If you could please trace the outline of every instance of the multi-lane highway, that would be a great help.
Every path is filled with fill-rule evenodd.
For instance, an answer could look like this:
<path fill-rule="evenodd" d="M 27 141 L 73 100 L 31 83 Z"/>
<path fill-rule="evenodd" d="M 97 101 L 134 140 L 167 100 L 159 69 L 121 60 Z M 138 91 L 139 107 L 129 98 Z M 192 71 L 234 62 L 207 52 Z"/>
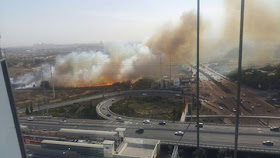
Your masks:
<path fill-rule="evenodd" d="M 119 122 L 112 120 L 103 120 L 105 121 L 97 120 L 82 120 L 70 119 L 65 123 L 59 123 L 59 119 L 36 119 L 36 117 L 34 121 L 28 121 L 24 118 L 20 120 L 20 124 L 28 126 L 31 129 L 41 129 L 53 131 L 57 131 L 61 128 L 91 129 L 94 130 L 103 130 L 107 131 L 113 130 L 118 127 L 122 127 L 126 128 L 126 136 L 131 137 L 143 138 L 158 139 L 164 141 L 170 141 L 175 142 L 179 141 L 182 143 L 191 143 L 196 144 L 196 129 L 194 124 L 182 123 L 168 123 L 165 125 L 158 125 L 158 122 L 151 121 L 151 124 L 143 124 L 141 120 L 128 120 L 123 122 Z M 240 128 L 239 143 L 239 147 L 244 147 L 249 148 L 277 150 L 280 152 L 280 133 L 270 131 L 269 128 L 247 127 Z M 232 126 L 206 125 L 200 130 L 201 135 L 200 140 L 201 144 L 209 145 L 224 146 L 233 146 L 234 138 L 234 127 Z M 266 140 L 273 141 L 275 145 L 271 147 L 262 145 L 262 141 Z M 173 135 L 175 134 L 173 133 L 180 130 L 186 132 L 182 137 Z M 140 128 L 144 128 L 144 134 L 138 134 L 134 131 Z"/>

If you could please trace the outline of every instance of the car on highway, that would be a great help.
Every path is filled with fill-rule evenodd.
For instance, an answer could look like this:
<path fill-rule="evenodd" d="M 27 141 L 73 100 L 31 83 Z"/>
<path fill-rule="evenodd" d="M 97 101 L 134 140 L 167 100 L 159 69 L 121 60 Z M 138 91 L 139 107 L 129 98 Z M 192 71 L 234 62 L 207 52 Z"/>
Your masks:
<path fill-rule="evenodd" d="M 199 128 L 203 128 L 203 123 L 199 123 L 198 126 Z M 197 127 L 197 124 L 194 126 Z"/>
<path fill-rule="evenodd" d="M 271 141 L 263 141 L 263 145 L 270 146 L 274 146 L 274 143 Z"/>
<path fill-rule="evenodd" d="M 163 122 L 159 122 L 159 125 L 166 125 L 166 122 L 162 121 Z"/>
<path fill-rule="evenodd" d="M 122 117 L 120 117 L 116 118 L 117 121 L 121 121 L 122 119 Z"/>
<path fill-rule="evenodd" d="M 175 94 L 175 98 L 177 98 L 182 99 L 183 97 L 179 94 Z"/>
<path fill-rule="evenodd" d="M 33 121 L 34 119 L 34 117 L 28 117 L 27 120 L 29 121 Z"/>
<path fill-rule="evenodd" d="M 147 96 L 147 94 L 145 93 L 141 94 L 144 96 Z"/>
<path fill-rule="evenodd" d="M 183 136 L 184 134 L 184 132 L 182 131 L 176 131 L 174 134 L 177 136 Z"/>
<path fill-rule="evenodd" d="M 270 127 L 270 131 L 276 132 L 280 132 L 280 127 L 272 126 L 274 127 Z"/>
<path fill-rule="evenodd" d="M 68 121 L 66 119 L 62 119 L 58 122 L 62 123 L 66 123 Z"/>
<path fill-rule="evenodd" d="M 140 134 L 144 133 L 144 129 L 142 128 L 137 129 L 135 132 L 138 134 Z"/>
<path fill-rule="evenodd" d="M 182 95 L 178 94 L 175 94 L 175 97 L 180 97 Z"/>
<path fill-rule="evenodd" d="M 112 101 L 115 101 L 115 99 L 112 99 Z"/>
<path fill-rule="evenodd" d="M 144 120 L 143 123 L 146 124 L 150 124 L 150 120 Z"/>
<path fill-rule="evenodd" d="M 111 114 L 108 114 L 105 116 L 110 117 L 111 117 Z"/>

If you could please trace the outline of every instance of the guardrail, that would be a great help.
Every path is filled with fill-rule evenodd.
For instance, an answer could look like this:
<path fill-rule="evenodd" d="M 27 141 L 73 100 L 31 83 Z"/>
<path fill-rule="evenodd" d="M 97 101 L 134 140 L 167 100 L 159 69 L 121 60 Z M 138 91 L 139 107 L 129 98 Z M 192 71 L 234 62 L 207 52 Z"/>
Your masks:
<path fill-rule="evenodd" d="M 269 153 L 280 154 L 280 148 L 279 150 L 275 149 L 267 149 L 261 148 L 249 147 L 239 146 L 238 149 L 240 151 L 249 151 L 254 152 Z M 168 145 L 181 146 L 195 147 L 197 146 L 196 143 L 189 143 L 177 141 L 161 141 L 160 144 Z M 204 144 L 200 144 L 200 147 L 204 148 L 219 149 L 229 149 L 233 150 L 234 149 L 233 145 L 214 145 Z"/>

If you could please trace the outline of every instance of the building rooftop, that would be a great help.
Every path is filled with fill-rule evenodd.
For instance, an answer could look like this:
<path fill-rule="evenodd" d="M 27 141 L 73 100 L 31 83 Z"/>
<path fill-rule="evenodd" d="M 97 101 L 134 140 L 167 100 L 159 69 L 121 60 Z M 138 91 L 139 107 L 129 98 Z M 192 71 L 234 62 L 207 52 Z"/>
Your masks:
<path fill-rule="evenodd" d="M 55 145 L 68 146 L 84 147 L 91 148 L 103 148 L 103 145 L 102 144 L 98 144 L 82 143 L 72 142 L 62 141 L 46 140 L 44 140 L 40 143 L 43 144 L 51 144 Z"/>
<path fill-rule="evenodd" d="M 59 130 L 59 134 L 67 135 L 71 135 L 86 136 L 94 136 L 98 137 L 107 136 L 111 136 L 113 137 L 118 135 L 118 133 L 117 132 L 109 131 L 102 131 L 92 130 L 88 130 L 72 129 L 67 129 L 63 128 Z"/>
<path fill-rule="evenodd" d="M 158 140 L 149 139 L 131 138 L 125 138 L 124 142 L 125 144 L 118 154 L 118 155 L 128 157 L 143 157 L 148 158 L 153 157 L 156 152 L 158 145 L 160 141 Z"/>

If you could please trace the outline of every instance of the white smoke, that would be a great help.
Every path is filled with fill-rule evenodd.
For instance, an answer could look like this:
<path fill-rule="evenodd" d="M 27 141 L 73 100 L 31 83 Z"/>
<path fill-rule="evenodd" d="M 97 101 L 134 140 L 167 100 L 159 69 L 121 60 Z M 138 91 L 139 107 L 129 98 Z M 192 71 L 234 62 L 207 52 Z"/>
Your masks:
<path fill-rule="evenodd" d="M 150 49 L 143 43 L 128 44 L 107 44 L 105 47 L 105 52 L 98 51 L 98 52 L 91 51 L 85 52 L 73 52 L 66 55 L 58 55 L 55 59 L 55 63 L 50 70 L 50 64 L 44 64 L 36 69 L 38 70 L 32 73 L 28 73 L 11 80 L 13 84 L 14 84 L 21 88 L 29 88 L 34 86 L 32 85 L 40 86 L 40 83 L 43 79 L 50 82 L 54 81 L 56 86 L 67 87 L 81 87 L 107 84 L 111 84 L 114 82 L 119 82 L 129 80 L 135 80 L 144 76 L 155 76 L 155 72 L 158 70 L 159 60 L 158 56 L 152 53 Z M 52 79 L 51 76 L 51 70 L 52 72 Z"/>
<path fill-rule="evenodd" d="M 74 87 L 89 86 L 101 84 L 109 84 L 114 82 L 121 81 L 129 79 L 136 79 L 146 74 L 147 74 L 147 66 L 152 63 L 155 58 L 148 47 L 141 43 L 139 44 L 121 44 L 117 45 L 113 44 L 106 45 L 106 52 L 95 52 L 91 51 L 89 52 L 73 52 L 67 55 L 63 56 L 57 56 L 55 62 L 54 72 L 53 76 L 55 80 L 57 85 L 69 87 L 68 86 Z"/>

